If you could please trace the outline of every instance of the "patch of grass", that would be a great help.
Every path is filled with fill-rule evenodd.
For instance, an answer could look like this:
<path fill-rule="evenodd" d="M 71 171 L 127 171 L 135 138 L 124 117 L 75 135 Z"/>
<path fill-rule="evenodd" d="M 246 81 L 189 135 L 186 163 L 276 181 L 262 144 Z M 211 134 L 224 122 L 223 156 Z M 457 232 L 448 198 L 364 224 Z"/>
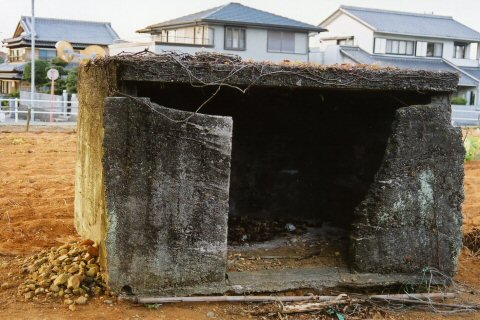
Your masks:
<path fill-rule="evenodd" d="M 11 144 L 16 145 L 20 145 L 26 143 L 25 139 L 21 138 L 14 138 L 11 140 Z"/>
<path fill-rule="evenodd" d="M 479 154 L 480 148 L 480 137 L 472 136 L 467 136 L 464 141 L 464 145 L 466 152 L 465 160 L 468 161 L 475 160 Z"/>

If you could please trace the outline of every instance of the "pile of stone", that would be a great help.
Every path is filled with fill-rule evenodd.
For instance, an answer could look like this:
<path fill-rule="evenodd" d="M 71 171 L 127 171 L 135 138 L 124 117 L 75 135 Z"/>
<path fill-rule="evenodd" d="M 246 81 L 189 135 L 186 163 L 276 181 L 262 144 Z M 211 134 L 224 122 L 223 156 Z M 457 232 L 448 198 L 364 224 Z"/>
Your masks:
<path fill-rule="evenodd" d="M 86 241 L 67 244 L 49 250 L 45 250 L 33 256 L 26 258 L 22 266 L 23 272 L 27 274 L 27 279 L 18 288 L 18 295 L 23 296 L 27 301 L 39 295 L 54 298 L 58 297 L 64 299 L 64 303 L 74 309 L 75 304 L 81 305 L 87 303 L 89 297 L 101 295 L 106 292 L 106 287 L 99 264 L 98 257 L 99 253 L 98 246 L 93 240 L 87 240 Z"/>

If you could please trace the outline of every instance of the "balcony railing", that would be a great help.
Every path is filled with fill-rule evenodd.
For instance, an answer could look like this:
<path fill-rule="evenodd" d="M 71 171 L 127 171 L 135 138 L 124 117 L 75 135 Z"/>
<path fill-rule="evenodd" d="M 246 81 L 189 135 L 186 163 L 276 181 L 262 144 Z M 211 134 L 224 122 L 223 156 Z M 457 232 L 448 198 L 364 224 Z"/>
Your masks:
<path fill-rule="evenodd" d="M 199 38 L 183 37 L 179 37 L 177 36 L 168 38 L 165 36 L 154 36 L 153 39 L 154 41 L 159 42 L 163 44 L 170 45 L 174 45 L 178 44 L 182 45 L 203 46 L 212 46 L 215 44 L 214 43 L 213 39 L 207 38 Z"/>

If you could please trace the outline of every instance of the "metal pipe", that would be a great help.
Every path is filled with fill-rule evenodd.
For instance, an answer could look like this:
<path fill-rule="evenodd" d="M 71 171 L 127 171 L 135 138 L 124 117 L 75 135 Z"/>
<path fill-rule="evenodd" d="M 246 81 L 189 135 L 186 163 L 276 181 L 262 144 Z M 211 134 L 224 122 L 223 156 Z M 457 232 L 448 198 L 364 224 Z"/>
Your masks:
<path fill-rule="evenodd" d="M 31 0 L 32 12 L 31 21 L 32 19 L 31 28 L 31 99 L 32 101 L 29 106 L 32 108 L 33 101 L 35 97 L 34 95 L 35 93 L 35 34 L 36 36 L 35 29 L 35 0 Z"/>
<path fill-rule="evenodd" d="M 264 296 L 203 296 L 181 297 L 152 297 L 130 296 L 119 296 L 120 300 L 130 301 L 134 303 L 143 304 L 169 303 L 188 302 L 289 302 L 310 301 L 323 302 L 338 299 L 343 295 L 335 296 Z M 377 299 L 411 299 L 418 300 L 441 299 L 453 298 L 457 295 L 454 293 L 421 293 L 419 294 L 403 294 L 381 295 L 375 295 L 367 296 L 364 298 Z"/>

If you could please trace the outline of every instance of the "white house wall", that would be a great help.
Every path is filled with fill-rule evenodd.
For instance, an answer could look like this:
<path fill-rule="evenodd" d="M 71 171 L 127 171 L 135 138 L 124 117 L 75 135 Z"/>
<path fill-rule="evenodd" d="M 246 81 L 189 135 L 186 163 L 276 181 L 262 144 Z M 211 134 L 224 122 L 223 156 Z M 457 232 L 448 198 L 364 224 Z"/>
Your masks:
<path fill-rule="evenodd" d="M 155 43 L 153 42 L 137 42 L 135 43 L 131 42 L 128 42 L 124 43 L 118 43 L 110 45 L 109 46 L 109 55 L 116 55 L 123 52 L 130 53 L 135 53 L 146 50 L 147 49 L 150 51 L 155 52 Z"/>
<path fill-rule="evenodd" d="M 473 43 L 467 47 L 465 56 L 468 58 L 464 59 L 458 59 L 454 58 L 454 40 L 435 38 L 423 37 L 415 36 L 395 35 L 389 34 L 375 33 L 373 36 L 376 38 L 392 39 L 399 40 L 405 40 L 419 42 L 424 42 L 425 46 L 419 45 L 423 48 L 418 48 L 418 42 L 416 45 L 417 49 L 417 56 L 421 56 L 425 57 L 426 53 L 426 43 L 429 42 L 443 43 L 443 47 L 442 58 L 443 58 L 451 62 L 457 66 L 468 67 L 478 67 L 479 63 L 477 59 L 477 44 Z M 365 50 L 367 48 L 360 47 Z M 422 54 L 418 54 L 420 50 Z"/>
<path fill-rule="evenodd" d="M 413 36 L 398 35 L 378 33 L 374 33 L 374 38 L 380 38 L 398 40 L 404 40 L 417 42 L 417 41 L 421 42 L 425 42 L 425 46 L 424 50 L 420 50 L 426 55 L 426 43 L 429 42 L 443 43 L 443 50 L 442 57 L 446 59 L 452 59 L 454 50 L 454 40 L 448 40 L 436 38 Z M 366 48 L 361 48 L 364 49 Z"/>
<path fill-rule="evenodd" d="M 214 30 L 214 45 L 205 47 L 188 45 L 163 44 L 159 43 L 125 43 L 115 44 L 110 46 L 110 51 L 112 55 L 119 53 L 123 51 L 128 52 L 136 52 L 144 50 L 146 46 L 151 50 L 156 52 L 171 51 L 177 51 L 192 54 L 203 51 L 206 52 L 219 52 L 237 55 L 247 60 L 251 59 L 259 61 L 265 61 L 280 62 L 285 60 L 305 62 L 308 62 L 308 35 L 305 33 L 296 33 L 295 38 L 295 51 L 299 53 L 289 53 L 267 52 L 267 35 L 268 33 L 266 29 L 246 28 L 246 49 L 242 51 L 238 50 L 224 50 L 224 36 L 225 26 L 211 26 Z"/>
<path fill-rule="evenodd" d="M 373 49 L 373 30 L 364 25 L 353 18 L 345 14 L 341 14 L 335 18 L 332 22 L 327 25 L 323 25 L 321 26 L 329 30 L 326 32 L 322 32 L 317 38 L 318 41 L 322 38 L 341 37 L 345 37 L 354 36 L 353 44 L 360 47 L 367 52 L 372 53 Z M 323 42 L 317 42 L 320 46 L 320 48 L 326 48 L 326 46 L 333 44 L 337 44 L 330 40 L 323 43 Z"/>

